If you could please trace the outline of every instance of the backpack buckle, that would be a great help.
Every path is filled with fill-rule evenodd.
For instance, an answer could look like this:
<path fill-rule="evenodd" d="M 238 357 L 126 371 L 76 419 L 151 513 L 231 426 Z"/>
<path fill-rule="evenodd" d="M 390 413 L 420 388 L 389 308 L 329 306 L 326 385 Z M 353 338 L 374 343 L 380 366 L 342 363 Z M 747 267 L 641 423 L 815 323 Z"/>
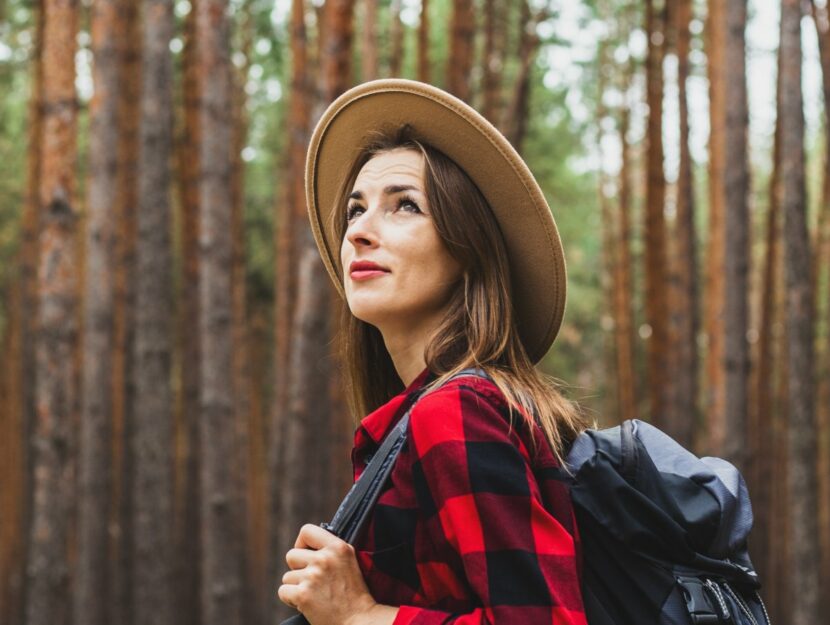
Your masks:
<path fill-rule="evenodd" d="M 684 599 L 693 625 L 717 625 L 731 622 L 731 616 L 726 605 L 720 596 L 715 585 L 708 579 L 704 581 L 696 577 L 677 577 L 676 579 L 682 590 Z"/>

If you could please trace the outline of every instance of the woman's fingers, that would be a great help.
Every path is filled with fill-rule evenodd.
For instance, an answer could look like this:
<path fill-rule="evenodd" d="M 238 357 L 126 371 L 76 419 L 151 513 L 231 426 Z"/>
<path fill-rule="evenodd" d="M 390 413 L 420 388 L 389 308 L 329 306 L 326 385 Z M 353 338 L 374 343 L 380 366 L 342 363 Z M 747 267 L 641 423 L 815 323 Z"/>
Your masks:
<path fill-rule="evenodd" d="M 300 548 L 321 549 L 332 543 L 340 540 L 337 536 L 317 525 L 309 524 L 304 524 L 301 528 L 294 546 L 296 548 Z"/>
<path fill-rule="evenodd" d="M 286 554 L 285 561 L 291 569 L 299 569 L 308 566 L 314 559 L 316 552 L 308 549 L 292 548 Z"/>

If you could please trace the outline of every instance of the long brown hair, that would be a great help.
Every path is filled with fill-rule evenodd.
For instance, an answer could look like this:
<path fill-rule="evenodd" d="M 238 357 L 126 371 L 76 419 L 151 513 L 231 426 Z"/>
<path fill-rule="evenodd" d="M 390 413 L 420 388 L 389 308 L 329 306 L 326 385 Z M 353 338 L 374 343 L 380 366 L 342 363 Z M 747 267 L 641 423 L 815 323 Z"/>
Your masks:
<path fill-rule="evenodd" d="M 475 184 L 457 164 L 440 151 L 415 137 L 408 125 L 391 130 L 377 131 L 358 152 L 338 191 L 332 225 L 340 243 L 345 235 L 347 201 L 360 170 L 373 156 L 396 149 L 409 149 L 422 153 L 425 163 L 425 193 L 435 227 L 450 254 L 459 262 L 464 270 L 463 276 L 448 305 L 445 317 L 424 352 L 426 366 L 438 377 L 426 387 L 431 389 L 462 369 L 475 366 L 485 370 L 506 397 L 512 428 L 514 409 L 525 415 L 535 415 L 560 463 L 571 441 L 589 425 L 579 405 L 565 398 L 558 388 L 558 381 L 538 371 L 528 356 L 517 331 L 511 299 L 510 272 L 503 237 L 491 208 Z M 360 418 L 385 403 L 404 389 L 379 329 L 353 316 L 344 300 L 341 315 L 340 349 L 348 400 L 353 414 Z"/>

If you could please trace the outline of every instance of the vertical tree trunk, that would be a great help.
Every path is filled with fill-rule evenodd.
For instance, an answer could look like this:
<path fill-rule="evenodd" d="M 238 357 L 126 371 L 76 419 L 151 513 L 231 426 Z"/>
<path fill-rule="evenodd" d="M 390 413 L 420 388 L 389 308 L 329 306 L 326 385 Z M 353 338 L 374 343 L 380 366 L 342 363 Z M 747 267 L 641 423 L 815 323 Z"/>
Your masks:
<path fill-rule="evenodd" d="M 42 0 L 37 0 L 33 5 L 35 28 L 30 74 L 31 86 L 28 105 L 27 171 L 26 188 L 21 228 L 21 240 L 18 256 L 19 273 L 17 280 L 16 299 L 11 302 L 11 323 L 17 329 L 10 333 L 10 343 L 7 355 L 7 416 L 9 420 L 8 441 L 12 448 L 5 457 L 9 464 L 0 489 L 9 498 L 3 502 L 3 535 L 0 547 L 0 568 L 0 620 L 14 625 L 24 623 L 24 598 L 28 541 L 27 534 L 31 516 L 33 483 L 32 450 L 29 444 L 36 419 L 34 395 L 35 389 L 35 345 L 37 309 L 37 275 L 42 133 L 42 53 L 44 20 Z"/>
<path fill-rule="evenodd" d="M 135 394 L 132 446 L 134 474 L 132 510 L 134 514 L 133 564 L 134 568 L 134 625 L 171 625 L 175 621 L 173 609 L 173 426 L 171 376 L 172 339 L 172 274 L 170 193 L 173 119 L 172 114 L 172 60 L 169 47 L 173 32 L 173 9 L 171 0 L 145 0 L 143 7 L 144 34 L 139 161 L 137 265 L 136 280 Z"/>
<path fill-rule="evenodd" d="M 783 466 L 768 460 L 775 457 L 776 443 L 772 433 L 776 423 L 774 375 L 782 360 L 776 358 L 773 352 L 779 338 L 775 330 L 779 317 L 776 304 L 780 298 L 778 291 L 781 262 L 781 243 L 782 239 L 779 195 L 781 126 L 780 114 L 776 121 L 773 152 L 773 166 L 770 180 L 765 253 L 761 293 L 759 332 L 754 379 L 754 392 L 755 402 L 749 415 L 748 440 L 750 463 L 746 475 L 755 513 L 752 536 L 749 544 L 753 563 L 762 580 L 772 580 L 774 556 L 781 550 L 771 548 L 782 534 L 773 530 L 776 517 L 775 502 L 776 481 L 783 471 L 776 471 L 775 467 Z M 781 57 L 779 52 L 776 96 L 777 108 L 780 109 L 781 89 Z"/>
<path fill-rule="evenodd" d="M 43 116 L 39 194 L 40 216 L 38 278 L 38 316 L 35 340 L 37 413 L 31 444 L 34 494 L 29 539 L 26 591 L 26 621 L 28 625 L 60 625 L 69 622 L 71 611 L 68 546 L 75 478 L 75 449 L 74 421 L 78 408 L 75 363 L 78 336 L 77 319 L 77 277 L 76 232 L 78 216 L 74 203 L 77 104 L 75 90 L 75 58 L 78 9 L 77 0 L 44 0 L 44 12 L 42 90 Z"/>
<path fill-rule="evenodd" d="M 825 153 L 820 217 L 815 239 L 812 273 L 812 295 L 815 300 L 816 328 L 820 326 L 819 320 L 823 309 L 826 316 L 825 329 L 827 339 L 823 347 L 819 346 L 816 354 L 817 370 L 817 414 L 819 450 L 818 469 L 819 488 L 818 493 L 821 563 L 820 588 L 827 588 L 830 583 L 830 301 L 819 302 L 823 274 L 827 275 L 827 284 L 830 285 L 830 9 L 826 3 L 820 9 L 813 0 L 811 4 L 814 21 L 816 26 L 822 71 L 824 102 Z M 830 608 L 830 597 L 822 593 L 822 614 Z"/>
<path fill-rule="evenodd" d="M 450 30 L 450 48 L 446 71 L 447 90 L 468 103 L 473 92 L 470 79 L 473 63 L 475 44 L 475 16 L 473 0 L 453 0 L 453 12 Z"/>
<path fill-rule="evenodd" d="M 288 496 L 298 487 L 287 480 L 292 468 L 284 463 L 290 424 L 290 411 L 288 405 L 293 310 L 296 299 L 296 231 L 307 221 L 302 171 L 305 163 L 305 150 L 308 139 L 312 101 L 308 70 L 308 40 L 306 32 L 304 0 L 292 0 L 290 43 L 292 54 L 291 84 L 286 125 L 287 144 L 284 152 L 279 202 L 276 207 L 275 334 L 275 349 L 274 364 L 275 378 L 269 458 L 271 542 L 268 577 L 272 587 L 278 583 L 285 568 L 284 551 L 294 545 L 292 541 L 303 521 L 293 506 L 284 506 L 283 496 Z M 288 615 L 287 607 L 273 594 L 272 598 L 274 615 L 277 623 Z"/>
<path fill-rule="evenodd" d="M 109 575 L 109 621 L 115 623 L 129 623 L 132 615 L 132 539 L 132 457 L 131 448 L 135 384 L 134 375 L 135 291 L 138 187 L 136 173 L 138 165 L 141 83 L 142 30 L 139 4 L 129 0 L 120 0 L 121 25 L 117 32 L 122 39 L 119 101 L 118 189 L 114 207 L 117 223 L 117 248 L 115 264 L 114 339 L 112 382 L 113 483 L 110 516 L 111 533 Z"/>
<path fill-rule="evenodd" d="M 361 67 L 361 75 L 362 81 L 369 81 L 378 78 L 379 59 L 378 50 L 377 26 L 378 0 L 363 0 L 363 17 Z"/>
<path fill-rule="evenodd" d="M 645 228 L 645 302 L 646 318 L 651 330 L 647 345 L 648 361 L 648 377 L 651 419 L 657 424 L 662 424 L 667 385 L 671 382 L 666 375 L 668 341 L 666 285 L 666 230 L 664 214 L 665 192 L 665 180 L 663 168 L 662 118 L 664 41 L 665 35 L 665 6 L 661 0 L 648 0 L 646 7 L 646 30 L 649 39 L 646 66 L 648 116 L 647 129 L 647 170 Z"/>
<path fill-rule="evenodd" d="M 697 333 L 699 325 L 698 312 L 695 212 L 693 185 L 693 165 L 689 148 L 689 118 L 686 86 L 689 74 L 689 53 L 691 41 L 690 25 L 693 15 L 692 0 L 681 0 L 673 13 L 678 67 L 679 146 L 680 162 L 677 186 L 677 215 L 673 234 L 674 250 L 672 257 L 672 283 L 674 288 L 672 318 L 674 346 L 672 350 L 674 361 L 672 369 L 675 379 L 670 390 L 674 392 L 667 406 L 666 432 L 687 448 L 692 445 L 698 413 L 696 404 L 697 392 Z"/>
<path fill-rule="evenodd" d="M 424 82 L 431 82 L 429 44 L 429 34 L 430 30 L 429 11 L 429 0 L 421 0 L 420 20 L 418 30 L 417 69 L 417 80 Z"/>
<path fill-rule="evenodd" d="M 723 364 L 725 385 L 726 435 L 723 448 L 724 457 L 743 470 L 746 458 L 746 432 L 747 388 L 749 369 L 749 346 L 747 341 L 748 315 L 747 295 L 749 288 L 748 271 L 750 222 L 748 204 L 749 180 L 747 152 L 747 139 L 749 119 L 747 102 L 745 48 L 746 0 L 727 2 L 725 20 L 726 37 L 724 49 L 725 68 L 728 73 L 724 82 L 725 120 L 723 194 L 725 201 L 725 232 L 724 273 L 725 283 L 724 316 L 725 335 Z"/>
<path fill-rule="evenodd" d="M 485 39 L 482 57 L 482 102 L 481 111 L 483 116 L 500 128 L 503 123 L 502 117 L 504 109 L 502 89 L 502 80 L 506 48 L 506 17 L 507 7 L 504 0 L 485 0 L 484 5 Z"/>
<path fill-rule="evenodd" d="M 708 37 L 707 41 L 710 106 L 709 172 L 709 233 L 706 252 L 705 321 L 707 340 L 706 371 L 706 399 L 704 409 L 707 437 L 706 449 L 709 454 L 723 455 L 726 435 L 725 394 L 725 378 L 722 364 L 724 352 L 724 257 L 725 243 L 724 239 L 725 199 L 722 191 L 725 165 L 725 34 L 725 0 L 710 0 L 707 22 Z"/>
<path fill-rule="evenodd" d="M 265 579 L 258 575 L 260 561 L 265 553 L 255 548 L 255 538 L 251 525 L 255 511 L 250 487 L 256 466 L 251 452 L 253 434 L 250 430 L 250 379 L 252 374 L 249 356 L 247 290 L 246 286 L 245 191 L 244 164 L 242 153 L 247 142 L 248 128 L 245 87 L 251 62 L 251 51 L 253 43 L 253 18 L 250 0 L 246 0 L 237 10 L 236 30 L 238 43 L 236 47 L 243 61 L 232 73 L 232 140 L 230 146 L 231 171 L 232 303 L 233 390 L 236 450 L 236 490 L 238 498 L 240 557 L 240 622 L 252 625 L 257 622 L 261 603 L 261 589 L 265 587 Z"/>
<path fill-rule="evenodd" d="M 176 542 L 178 546 L 177 565 L 177 621 L 183 625 L 197 625 L 201 624 L 200 569 L 201 553 L 200 549 L 199 444 L 199 399 L 200 351 L 198 326 L 199 312 L 199 215 L 200 139 L 199 116 L 201 104 L 201 90 L 197 52 L 197 17 L 201 0 L 191 0 L 191 9 L 184 22 L 184 45 L 182 57 L 182 115 L 179 144 L 177 148 L 181 215 L 182 269 L 178 332 L 181 382 L 180 387 L 178 436 L 185 440 L 177 448 L 184 450 L 177 470 L 183 476 L 175 482 L 182 487 L 176 498 L 177 512 Z"/>
<path fill-rule="evenodd" d="M 401 18 L 401 0 L 392 0 L 390 8 L 390 27 L 389 31 L 390 35 L 391 46 L 389 62 L 389 77 L 400 77 L 404 53 L 404 33 L 403 24 Z"/>
<path fill-rule="evenodd" d="M 782 0 L 781 17 L 782 90 L 781 111 L 782 205 L 785 221 L 785 251 L 787 282 L 787 307 L 789 378 L 789 427 L 788 490 L 791 514 L 791 535 L 790 574 L 793 587 L 798 593 L 798 600 L 792 603 L 792 625 L 807 625 L 819 622 L 819 548 L 817 518 L 816 438 L 815 434 L 813 328 L 810 289 L 810 253 L 806 217 L 806 202 L 803 140 L 804 126 L 801 80 L 801 6 L 799 0 Z"/>
<path fill-rule="evenodd" d="M 619 136 L 622 149 L 621 158 L 621 167 L 619 175 L 618 230 L 615 244 L 615 281 L 617 285 L 614 308 L 618 387 L 617 397 L 620 421 L 636 417 L 636 381 L 634 373 L 634 333 L 632 295 L 632 271 L 633 267 L 630 244 L 631 238 L 631 166 L 633 158 L 628 137 L 631 109 L 629 99 L 629 93 L 634 71 L 633 61 L 629 58 L 623 77 L 623 105 L 620 113 Z"/>
<path fill-rule="evenodd" d="M 231 114 L 231 67 L 229 57 L 230 38 L 227 0 L 204 0 L 198 4 L 197 22 L 202 101 L 200 121 L 201 143 L 200 225 L 200 318 L 199 329 L 201 340 L 200 410 L 202 545 L 202 615 L 205 625 L 232 625 L 239 622 L 240 602 L 239 556 L 240 552 L 238 512 L 233 468 L 227 460 L 235 455 L 233 396 L 232 379 L 232 289 L 231 166 L 229 149 L 232 139 Z"/>
<path fill-rule="evenodd" d="M 83 376 L 78 494 L 79 515 L 78 528 L 78 562 L 74 596 L 74 622 L 102 625 L 107 621 L 108 572 L 107 565 L 111 462 L 111 427 L 113 343 L 114 282 L 113 278 L 115 222 L 113 209 L 117 196 L 118 101 L 119 79 L 118 20 L 119 0 L 99 0 L 92 5 L 91 27 L 92 35 L 94 96 L 90 104 L 90 171 L 88 201 L 83 349 Z"/>

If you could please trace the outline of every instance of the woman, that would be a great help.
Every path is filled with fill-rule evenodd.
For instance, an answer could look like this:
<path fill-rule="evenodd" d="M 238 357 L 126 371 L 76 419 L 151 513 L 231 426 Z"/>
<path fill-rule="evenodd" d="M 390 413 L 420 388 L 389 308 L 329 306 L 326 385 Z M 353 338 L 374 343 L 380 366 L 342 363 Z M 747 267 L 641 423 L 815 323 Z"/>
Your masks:
<path fill-rule="evenodd" d="M 286 558 L 289 568 L 277 593 L 282 601 L 300 610 L 313 625 L 472 623 L 563 624 L 585 623 L 579 583 L 579 544 L 567 490 L 546 474 L 546 468 L 559 466 L 570 442 L 587 425 L 579 414 L 533 367 L 552 344 L 561 322 L 565 301 L 565 265 L 558 233 L 546 201 L 527 166 L 500 133 L 469 106 L 437 88 L 414 81 L 391 79 L 364 83 L 342 95 L 325 112 L 312 135 L 306 168 L 306 185 L 312 228 L 324 263 L 346 303 L 342 347 L 352 411 L 365 416 L 357 430 L 352 455 L 355 479 L 420 391 L 426 391 L 411 412 L 407 440 L 361 538 L 352 547 L 320 527 L 305 524 Z M 488 377 L 460 377 L 427 392 L 466 367 L 479 367 Z"/>

